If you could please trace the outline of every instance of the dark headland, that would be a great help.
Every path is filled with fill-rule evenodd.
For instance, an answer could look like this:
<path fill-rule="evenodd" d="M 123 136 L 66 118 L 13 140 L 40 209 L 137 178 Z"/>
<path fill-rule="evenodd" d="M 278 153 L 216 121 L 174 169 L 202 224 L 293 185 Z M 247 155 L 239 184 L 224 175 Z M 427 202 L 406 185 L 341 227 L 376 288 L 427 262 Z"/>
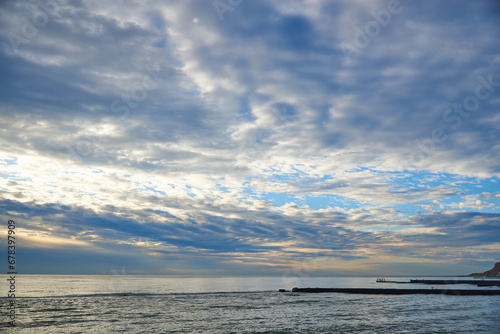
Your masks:
<path fill-rule="evenodd" d="M 472 277 L 500 277 L 500 262 L 497 262 L 492 269 L 489 270 L 482 273 L 473 273 L 467 276 Z"/>

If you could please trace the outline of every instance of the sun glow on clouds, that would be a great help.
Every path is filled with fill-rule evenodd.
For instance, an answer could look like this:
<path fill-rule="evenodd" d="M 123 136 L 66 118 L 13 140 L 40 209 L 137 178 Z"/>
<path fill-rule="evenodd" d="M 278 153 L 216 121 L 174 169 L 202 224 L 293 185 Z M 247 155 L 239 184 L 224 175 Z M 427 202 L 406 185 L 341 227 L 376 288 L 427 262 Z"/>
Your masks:
<path fill-rule="evenodd" d="M 58 249 L 79 247 L 82 248 L 88 248 L 92 247 L 92 244 L 86 241 L 81 240 L 77 240 L 75 237 L 67 238 L 55 236 L 50 232 L 29 230 L 27 229 L 19 228 L 15 230 L 19 234 L 23 236 L 21 243 L 22 243 L 22 247 L 49 249 Z M 5 240 L 7 233 L 2 233 Z"/>
<path fill-rule="evenodd" d="M 0 217 L 19 221 L 28 252 L 57 251 L 62 262 L 92 254 L 107 254 L 96 271 L 101 273 L 111 263 L 128 264 L 130 272 L 173 274 L 277 274 L 304 266 L 321 275 L 375 273 L 385 270 L 404 273 L 406 264 L 416 264 L 415 274 L 448 274 L 432 264 L 450 263 L 473 269 L 497 260 L 500 213 L 498 99 L 500 78 L 497 37 L 500 27 L 488 1 L 462 2 L 450 11 L 446 2 L 402 2 L 402 9 L 377 35 L 356 36 L 388 4 L 382 1 L 314 1 L 275 2 L 247 0 L 220 18 L 210 2 L 187 1 L 167 3 L 117 4 L 107 1 L 61 4 L 34 36 L 23 37 L 22 17 L 32 18 L 37 5 L 10 1 L 2 5 L 1 53 L 2 85 L 0 92 Z M 347 54 L 342 42 L 358 45 L 355 53 Z M 462 104 L 462 110 L 446 111 L 455 104 Z M 447 139 L 436 140 L 436 131 Z M 360 48 L 364 37 L 371 41 Z M 55 267 L 46 263 L 47 273 Z"/>

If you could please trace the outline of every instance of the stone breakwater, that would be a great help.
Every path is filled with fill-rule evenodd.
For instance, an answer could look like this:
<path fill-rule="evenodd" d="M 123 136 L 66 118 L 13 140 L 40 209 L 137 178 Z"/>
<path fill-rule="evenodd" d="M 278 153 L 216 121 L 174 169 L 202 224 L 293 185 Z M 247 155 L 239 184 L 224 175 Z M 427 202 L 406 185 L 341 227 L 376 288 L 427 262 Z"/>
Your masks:
<path fill-rule="evenodd" d="M 292 289 L 292 293 L 339 293 L 362 294 L 373 294 L 396 295 L 419 294 L 439 294 L 446 295 L 467 296 L 490 295 L 500 295 L 500 290 L 477 290 L 469 289 L 471 290 L 449 289 L 388 289 L 366 288 L 298 288 L 296 287 Z"/>

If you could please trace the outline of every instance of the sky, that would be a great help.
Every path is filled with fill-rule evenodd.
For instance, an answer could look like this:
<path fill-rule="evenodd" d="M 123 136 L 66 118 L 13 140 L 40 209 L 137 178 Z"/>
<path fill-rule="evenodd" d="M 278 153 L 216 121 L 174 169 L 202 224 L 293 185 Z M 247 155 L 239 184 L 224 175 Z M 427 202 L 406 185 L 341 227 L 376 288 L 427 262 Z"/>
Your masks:
<path fill-rule="evenodd" d="M 232 0 L 130 1 L 77 0 L 23 1 L 5 0 L 0 5 L 0 185 L 1 245 L 6 246 L 7 220 L 16 221 L 18 273 L 35 274 L 273 275 L 282 277 L 400 275 L 458 275 L 489 270 L 500 258 L 500 7 L 496 1 L 434 1 Z"/>

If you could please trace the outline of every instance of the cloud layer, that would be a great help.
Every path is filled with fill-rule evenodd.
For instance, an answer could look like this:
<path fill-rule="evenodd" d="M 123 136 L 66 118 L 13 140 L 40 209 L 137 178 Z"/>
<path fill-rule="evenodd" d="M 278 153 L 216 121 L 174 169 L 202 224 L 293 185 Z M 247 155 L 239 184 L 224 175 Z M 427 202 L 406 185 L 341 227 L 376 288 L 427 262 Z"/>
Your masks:
<path fill-rule="evenodd" d="M 154 2 L 116 4 L 112 1 L 54 1 L 46 3 L 6 1 L 1 5 L 0 174 L 0 217 L 18 221 L 27 272 L 107 273 L 125 267 L 136 273 L 189 274 L 286 274 L 305 267 L 310 274 L 444 274 L 485 267 L 498 260 L 499 207 L 500 45 L 499 7 L 490 1 L 460 1 L 452 7 L 445 1 L 245 1 L 186 1 L 161 4 Z"/>

